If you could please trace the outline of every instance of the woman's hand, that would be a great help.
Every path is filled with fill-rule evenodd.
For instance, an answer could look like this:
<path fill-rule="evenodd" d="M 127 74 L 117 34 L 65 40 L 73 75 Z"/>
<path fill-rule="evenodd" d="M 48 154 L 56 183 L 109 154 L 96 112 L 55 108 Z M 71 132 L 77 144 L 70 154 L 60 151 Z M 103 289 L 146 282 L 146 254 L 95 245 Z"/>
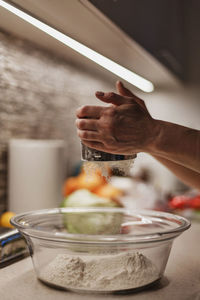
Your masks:
<path fill-rule="evenodd" d="M 78 135 L 84 144 L 90 147 L 98 150 L 116 154 L 130 155 L 135 153 L 148 151 L 149 148 L 159 134 L 159 123 L 151 117 L 143 101 L 137 97 L 124 87 L 121 82 L 117 82 L 117 89 L 120 94 L 96 92 L 96 97 L 103 102 L 112 104 L 108 106 L 83 106 L 77 110 L 77 118 L 76 123 L 78 130 Z"/>

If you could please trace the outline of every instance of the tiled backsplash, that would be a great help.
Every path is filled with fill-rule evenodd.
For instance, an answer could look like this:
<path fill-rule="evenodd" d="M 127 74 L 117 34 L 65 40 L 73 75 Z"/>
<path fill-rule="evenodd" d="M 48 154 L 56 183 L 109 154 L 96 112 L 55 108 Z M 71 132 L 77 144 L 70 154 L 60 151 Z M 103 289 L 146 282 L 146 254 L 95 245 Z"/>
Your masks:
<path fill-rule="evenodd" d="M 102 79 L 90 74 L 83 70 L 79 70 L 68 63 L 27 42 L 9 35 L 0 31 L 0 212 L 6 208 L 7 190 L 7 171 L 8 159 L 7 152 L 9 139 L 16 138 L 51 139 L 57 138 L 66 140 L 66 172 L 71 169 L 80 158 L 80 145 L 77 137 L 74 123 L 75 119 L 75 111 L 78 106 L 83 104 L 92 103 L 97 104 L 93 93 L 97 90 L 110 87 Z"/>

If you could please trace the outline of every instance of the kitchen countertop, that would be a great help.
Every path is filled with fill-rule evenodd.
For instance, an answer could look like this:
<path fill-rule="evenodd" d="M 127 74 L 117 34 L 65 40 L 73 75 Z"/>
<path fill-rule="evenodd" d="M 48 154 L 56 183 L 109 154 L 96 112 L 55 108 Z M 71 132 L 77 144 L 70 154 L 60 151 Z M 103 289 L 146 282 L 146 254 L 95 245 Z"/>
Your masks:
<path fill-rule="evenodd" d="M 22 299 L 29 300 L 56 300 L 66 299 L 64 300 L 104 299 L 109 300 L 113 299 L 156 300 L 180 300 L 196 300 L 200 299 L 200 223 L 192 223 L 191 228 L 185 232 L 179 237 L 175 239 L 164 276 L 158 284 L 146 290 L 141 292 L 117 295 L 109 295 L 79 294 L 71 292 L 58 290 L 48 287 L 37 280 L 33 268 L 31 258 L 29 257 L 15 263 L 0 270 L 0 299 L 5 300 L 17 300 Z"/>

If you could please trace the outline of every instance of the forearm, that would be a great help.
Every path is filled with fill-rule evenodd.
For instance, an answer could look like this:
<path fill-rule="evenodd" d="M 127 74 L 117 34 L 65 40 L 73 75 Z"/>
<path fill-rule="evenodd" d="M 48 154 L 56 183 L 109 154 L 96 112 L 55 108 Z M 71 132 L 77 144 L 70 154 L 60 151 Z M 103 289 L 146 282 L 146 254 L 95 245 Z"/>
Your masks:
<path fill-rule="evenodd" d="M 153 140 L 147 145 L 147 152 L 154 156 L 166 159 L 177 164 L 190 169 L 200 174 L 200 131 L 175 124 L 158 120 L 155 121 L 157 125 L 157 130 Z"/>
<path fill-rule="evenodd" d="M 154 156 L 154 158 L 164 165 L 177 176 L 180 180 L 186 184 L 199 190 L 200 190 L 200 173 L 194 171 L 183 166 L 177 164 L 169 160 L 158 156 Z"/>

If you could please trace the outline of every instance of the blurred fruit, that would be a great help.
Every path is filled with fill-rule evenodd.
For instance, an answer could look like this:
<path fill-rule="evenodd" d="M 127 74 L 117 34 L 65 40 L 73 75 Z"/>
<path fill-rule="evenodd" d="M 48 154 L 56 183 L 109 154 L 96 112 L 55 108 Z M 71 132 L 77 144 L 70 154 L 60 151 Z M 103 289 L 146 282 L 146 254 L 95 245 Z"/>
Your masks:
<path fill-rule="evenodd" d="M 169 203 L 169 207 L 172 209 L 181 209 L 179 210 L 189 209 L 200 210 L 200 195 L 198 195 L 194 197 L 190 197 L 183 195 L 179 195 L 181 196 L 176 196 L 170 199 Z"/>
<path fill-rule="evenodd" d="M 99 175 L 96 173 L 91 176 L 86 175 L 85 173 L 81 173 L 78 178 L 78 185 L 80 189 L 87 189 L 91 191 L 92 192 L 98 187 L 105 183 L 104 178 Z"/>
<path fill-rule="evenodd" d="M 91 176 L 84 173 L 86 172 L 82 171 L 77 177 L 71 177 L 66 180 L 63 187 L 63 195 L 66 196 L 70 195 L 70 194 L 76 190 L 82 189 L 86 189 L 92 192 L 97 188 L 105 184 L 105 178 L 100 175 L 99 170 L 98 170 L 91 175 Z"/>
<path fill-rule="evenodd" d="M 183 209 L 187 207 L 188 197 L 182 195 L 180 196 L 176 196 L 172 198 L 169 202 L 169 207 L 172 209 Z"/>
<path fill-rule="evenodd" d="M 70 194 L 74 191 L 78 189 L 78 182 L 77 177 L 71 177 L 67 179 L 64 184 L 63 189 L 63 195 L 66 196 Z"/>
<path fill-rule="evenodd" d="M 115 187 L 110 184 L 105 184 L 101 186 L 96 188 L 94 191 L 94 193 L 95 193 L 99 196 L 109 198 L 111 199 L 116 198 L 122 195 L 124 193 L 121 190 Z"/>
<path fill-rule="evenodd" d="M 14 215 L 15 217 L 15 213 L 8 211 L 4 213 L 0 216 L 0 226 L 4 227 L 8 227 L 12 228 L 14 227 L 10 224 L 10 220 Z"/>
<path fill-rule="evenodd" d="M 200 195 L 197 196 L 190 199 L 190 207 L 197 210 L 200 210 Z"/>

